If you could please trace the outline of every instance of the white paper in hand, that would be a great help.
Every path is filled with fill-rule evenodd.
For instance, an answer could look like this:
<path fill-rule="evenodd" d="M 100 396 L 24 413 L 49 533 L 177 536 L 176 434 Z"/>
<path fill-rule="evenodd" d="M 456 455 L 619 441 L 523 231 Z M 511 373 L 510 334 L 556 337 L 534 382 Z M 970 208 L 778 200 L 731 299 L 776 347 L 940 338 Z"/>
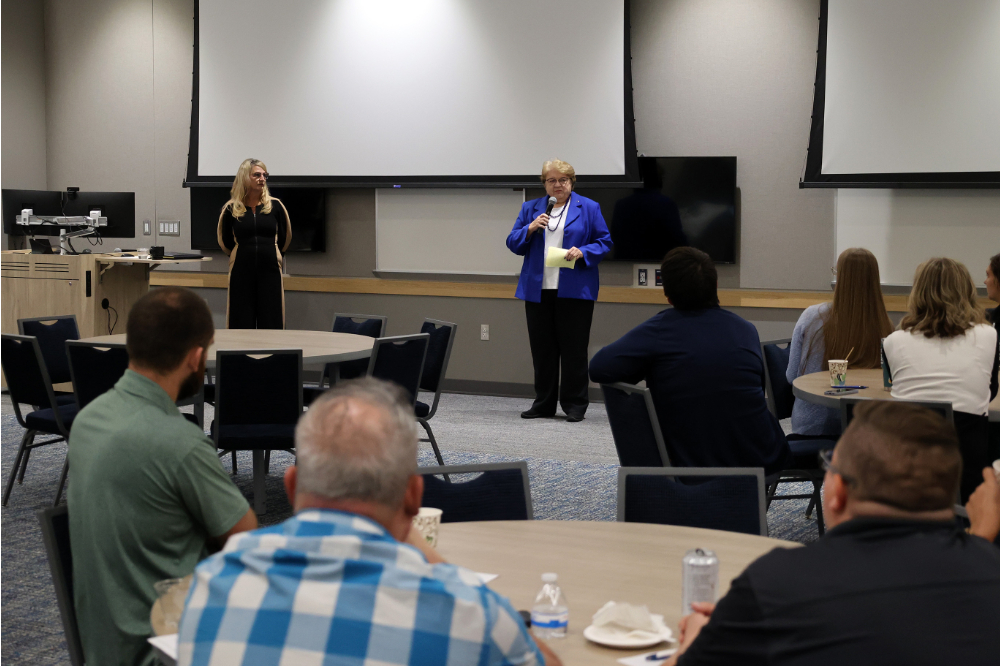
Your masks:
<path fill-rule="evenodd" d="M 566 260 L 567 250 L 562 248 L 550 247 L 545 258 L 545 266 L 552 268 L 575 268 L 576 260 Z"/>

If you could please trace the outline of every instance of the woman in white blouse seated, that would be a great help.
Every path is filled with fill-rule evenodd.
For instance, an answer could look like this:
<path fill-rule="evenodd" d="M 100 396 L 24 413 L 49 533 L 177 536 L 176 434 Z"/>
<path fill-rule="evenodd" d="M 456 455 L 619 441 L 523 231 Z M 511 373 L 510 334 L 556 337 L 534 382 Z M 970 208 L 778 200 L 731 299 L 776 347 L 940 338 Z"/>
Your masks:
<path fill-rule="evenodd" d="M 952 404 L 963 457 L 962 503 L 982 480 L 982 469 L 990 464 L 988 457 L 988 407 L 998 390 L 997 375 L 1000 362 L 997 333 L 986 321 L 984 311 L 977 303 L 975 286 L 967 269 L 963 264 L 947 258 L 934 258 L 920 265 L 916 272 L 906 314 L 900 323 L 900 329 L 885 339 L 884 348 L 892 379 L 892 396 L 900 399 L 926 401 L 946 401 Z"/>

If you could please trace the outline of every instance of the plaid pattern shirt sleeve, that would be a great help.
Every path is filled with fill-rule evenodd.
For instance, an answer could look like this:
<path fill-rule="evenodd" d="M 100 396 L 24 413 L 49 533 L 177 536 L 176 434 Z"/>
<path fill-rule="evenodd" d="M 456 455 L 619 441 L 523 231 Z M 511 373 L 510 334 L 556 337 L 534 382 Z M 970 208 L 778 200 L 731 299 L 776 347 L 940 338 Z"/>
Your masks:
<path fill-rule="evenodd" d="M 494 666 L 544 664 L 543 656 L 510 602 L 483 585 L 473 572 L 451 565 L 429 565 L 416 549 L 396 541 L 373 521 L 341 512 L 308 510 L 281 524 L 231 538 L 224 550 L 198 565 L 180 625 L 178 664 L 182 665 L 348 664 L 395 665 L 425 664 Z"/>

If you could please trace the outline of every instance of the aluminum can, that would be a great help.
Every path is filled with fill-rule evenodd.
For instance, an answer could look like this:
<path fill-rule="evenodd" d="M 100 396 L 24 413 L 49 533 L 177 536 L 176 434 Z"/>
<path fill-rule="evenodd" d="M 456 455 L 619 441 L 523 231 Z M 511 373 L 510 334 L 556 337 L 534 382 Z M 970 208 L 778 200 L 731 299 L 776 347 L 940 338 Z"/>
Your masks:
<path fill-rule="evenodd" d="M 699 548 L 687 551 L 682 560 L 682 615 L 692 614 L 691 604 L 695 602 L 704 602 L 715 603 L 718 585 L 719 567 L 719 561 L 713 551 Z"/>

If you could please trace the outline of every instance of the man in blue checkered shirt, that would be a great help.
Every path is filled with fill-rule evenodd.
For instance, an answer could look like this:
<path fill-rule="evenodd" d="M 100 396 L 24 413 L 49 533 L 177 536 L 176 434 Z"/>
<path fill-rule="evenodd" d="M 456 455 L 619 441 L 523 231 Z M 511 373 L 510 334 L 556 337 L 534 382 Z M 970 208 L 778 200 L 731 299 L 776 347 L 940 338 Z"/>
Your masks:
<path fill-rule="evenodd" d="M 557 656 L 530 635 L 521 618 L 508 601 L 482 584 L 473 572 L 447 563 L 410 534 L 411 520 L 421 506 L 424 479 L 416 474 L 417 431 L 411 408 L 398 387 L 372 379 L 346 382 L 315 401 L 296 429 L 297 465 L 288 469 L 284 485 L 297 513 L 283 523 L 232 537 L 222 551 L 198 565 L 179 630 L 179 665 L 337 664 L 560 665 Z"/>

